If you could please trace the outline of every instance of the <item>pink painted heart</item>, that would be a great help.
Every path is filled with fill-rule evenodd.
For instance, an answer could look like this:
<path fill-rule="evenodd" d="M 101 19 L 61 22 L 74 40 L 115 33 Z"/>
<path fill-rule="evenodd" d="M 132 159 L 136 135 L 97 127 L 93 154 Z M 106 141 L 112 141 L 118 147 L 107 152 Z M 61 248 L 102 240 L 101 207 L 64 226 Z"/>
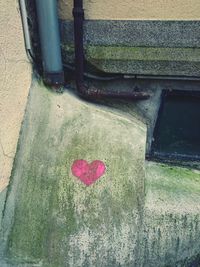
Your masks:
<path fill-rule="evenodd" d="M 100 160 L 96 160 L 89 164 L 87 161 L 83 160 L 76 160 L 72 165 L 71 170 L 73 175 L 80 179 L 85 185 L 89 186 L 91 185 L 101 177 L 103 176 L 106 170 L 106 168 L 105 164 L 101 161 Z"/>

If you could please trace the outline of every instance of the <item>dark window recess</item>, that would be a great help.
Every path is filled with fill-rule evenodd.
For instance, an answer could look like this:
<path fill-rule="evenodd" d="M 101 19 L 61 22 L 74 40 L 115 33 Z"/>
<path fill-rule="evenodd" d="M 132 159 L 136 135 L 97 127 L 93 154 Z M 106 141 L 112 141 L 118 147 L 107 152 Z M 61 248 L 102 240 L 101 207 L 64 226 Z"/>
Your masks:
<path fill-rule="evenodd" d="M 161 160 L 168 160 L 199 161 L 200 159 L 200 92 L 182 91 L 178 91 L 163 91 L 160 109 L 154 131 L 150 154 L 150 158 Z"/>

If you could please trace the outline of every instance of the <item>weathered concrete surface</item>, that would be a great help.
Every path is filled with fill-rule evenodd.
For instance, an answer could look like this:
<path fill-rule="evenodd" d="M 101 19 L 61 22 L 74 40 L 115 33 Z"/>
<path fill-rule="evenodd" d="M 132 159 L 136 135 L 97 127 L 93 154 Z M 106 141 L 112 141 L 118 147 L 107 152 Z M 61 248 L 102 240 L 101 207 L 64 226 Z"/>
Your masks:
<path fill-rule="evenodd" d="M 1 249 L 5 259 L 17 266 L 29 264 L 48 267 L 75 266 L 118 266 L 122 267 L 187 266 L 199 267 L 198 255 L 200 251 L 200 222 L 199 218 L 200 210 L 200 174 L 196 171 L 150 163 L 146 167 L 146 180 L 144 169 L 146 130 L 143 123 L 135 119 L 137 110 L 132 109 L 131 105 L 121 104 L 112 105 L 113 109 L 100 105 L 96 105 L 79 100 L 72 93 L 66 92 L 62 95 L 55 94 L 49 91 L 42 85 L 35 82 L 31 92 L 16 159 L 13 171 L 12 179 L 7 196 L 3 219 L 3 230 L 1 236 Z M 91 187 L 86 187 L 76 178 L 72 176 L 70 168 L 75 159 L 85 159 L 89 161 L 99 159 L 105 162 L 107 169 L 106 174 Z"/>
<path fill-rule="evenodd" d="M 21 122 L 23 118 L 26 102 L 31 80 L 31 68 L 26 56 L 24 45 L 23 35 L 19 10 L 17 2 L 12 0 L 5 1 L 1 0 L 0 3 L 0 71 L 0 79 L 0 194 L 5 189 L 8 184 L 16 149 L 19 133 L 21 126 Z"/>
<path fill-rule="evenodd" d="M 144 212 L 144 235 L 141 242 L 144 249 L 141 258 L 143 259 L 142 266 L 172 266 L 181 267 L 185 266 L 198 267 L 200 266 L 200 199 L 200 172 L 198 171 L 175 167 L 149 162 L 146 166 L 145 190 L 146 192 Z"/>
<path fill-rule="evenodd" d="M 136 0 L 124 0 L 120 2 L 117 0 L 113 0 L 109 1 L 105 0 L 97 1 L 99 0 L 90 1 L 92 0 L 84 0 L 84 6 L 86 13 L 86 19 L 113 20 L 135 20 L 139 19 L 144 20 L 150 20 L 154 19 L 159 20 L 200 20 L 199 10 L 200 12 L 200 4 L 198 0 L 142 0 L 144 1 Z M 59 9 L 61 18 L 66 19 L 72 19 L 72 12 L 73 0 L 59 0 Z"/>
<path fill-rule="evenodd" d="M 95 67 L 99 70 L 109 73 L 117 73 L 138 75 L 171 76 L 193 76 L 200 77 L 200 48 L 162 48 L 140 47 L 125 47 L 112 46 L 108 47 L 98 46 L 91 46 L 87 45 L 85 48 L 85 59 Z M 74 49 L 72 46 L 64 45 L 63 48 L 64 61 L 67 63 L 74 63 Z"/>
<path fill-rule="evenodd" d="M 45 266 L 118 266 L 122 264 L 126 266 L 131 262 L 135 262 L 137 237 L 139 221 L 141 216 L 144 191 L 144 162 L 146 135 L 146 130 L 143 124 L 133 118 L 129 118 L 115 111 L 81 101 L 69 93 L 58 95 L 48 92 L 46 88 L 36 84 L 32 90 L 21 138 L 19 149 L 15 163 L 10 191 L 7 200 L 3 223 L 4 238 L 8 235 L 8 239 L 6 255 L 11 261 L 37 263 L 42 261 Z M 96 159 L 105 162 L 107 170 L 105 175 L 91 187 L 87 187 L 71 175 L 71 165 L 75 159 L 85 159 L 90 162 Z"/>
<path fill-rule="evenodd" d="M 200 76 L 200 49 L 188 48 L 172 48 L 130 47 L 96 47 L 92 46 L 87 48 L 86 57 L 91 63 L 98 68 L 106 72 L 133 74 L 149 75 L 153 75 L 190 76 Z"/>
<path fill-rule="evenodd" d="M 200 85 L 200 81 L 192 81 L 187 79 L 183 80 L 157 79 L 147 79 L 135 78 L 131 78 L 124 79 L 120 79 L 108 81 L 98 81 L 92 80 L 89 84 L 93 87 L 106 92 L 111 90 L 116 92 L 121 91 L 131 92 L 134 90 L 138 90 L 148 92 L 150 99 L 136 102 L 120 100 L 118 101 L 104 101 L 103 103 L 107 106 L 112 108 L 116 108 L 122 110 L 128 115 L 134 117 L 143 122 L 147 127 L 147 135 L 146 152 L 149 156 L 151 141 L 152 143 L 153 133 L 159 110 L 161 101 L 161 95 L 163 90 L 172 90 L 199 91 Z M 194 165 L 198 166 L 197 161 Z"/>
<path fill-rule="evenodd" d="M 147 20 L 84 20 L 84 45 L 104 46 L 134 47 L 143 47 L 160 48 L 158 47 L 167 48 L 196 48 L 200 47 L 200 20 L 196 21 L 181 21 Z M 60 25 L 63 44 L 74 44 L 73 25 L 73 21 L 67 20 L 60 20 Z"/>
<path fill-rule="evenodd" d="M 109 21 L 94 21 L 90 20 L 84 22 L 84 37 L 85 59 L 99 70 L 110 73 L 117 73 L 141 75 L 186 76 L 195 76 L 200 77 L 200 42 L 199 33 L 200 21 Z M 74 63 L 74 57 L 73 23 L 69 21 L 65 21 L 61 20 L 60 23 L 64 61 L 66 63 Z"/>

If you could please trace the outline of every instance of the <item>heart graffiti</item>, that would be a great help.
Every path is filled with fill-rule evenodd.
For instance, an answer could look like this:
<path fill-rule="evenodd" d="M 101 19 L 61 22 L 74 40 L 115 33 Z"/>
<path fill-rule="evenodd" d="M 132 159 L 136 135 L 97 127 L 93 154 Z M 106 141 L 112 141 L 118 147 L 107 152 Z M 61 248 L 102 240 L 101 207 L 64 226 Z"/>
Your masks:
<path fill-rule="evenodd" d="M 101 177 L 105 174 L 106 168 L 105 164 L 101 161 L 100 160 L 96 160 L 91 163 L 89 163 L 85 160 L 75 160 L 73 164 L 72 165 L 71 170 L 73 175 L 81 180 L 85 185 L 89 186 L 93 184 L 95 182 Z"/>

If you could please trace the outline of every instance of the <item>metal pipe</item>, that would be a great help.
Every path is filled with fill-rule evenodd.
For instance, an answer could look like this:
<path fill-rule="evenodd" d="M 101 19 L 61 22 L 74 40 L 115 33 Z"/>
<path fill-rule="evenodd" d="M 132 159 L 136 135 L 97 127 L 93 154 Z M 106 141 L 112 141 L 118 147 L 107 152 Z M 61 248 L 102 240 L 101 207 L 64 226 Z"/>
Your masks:
<path fill-rule="evenodd" d="M 28 22 L 28 16 L 26 4 L 25 0 L 19 0 L 20 9 L 21 13 L 22 23 L 24 35 L 25 45 L 26 51 L 29 58 L 31 62 L 37 65 L 37 61 L 35 57 L 33 55 L 32 47 L 31 43 L 31 39 L 30 34 Z M 100 76 L 91 73 L 85 72 L 84 73 L 84 77 L 85 77 L 96 80 L 103 81 L 108 81 L 115 80 L 121 78 L 123 78 L 123 75 L 117 75 L 119 74 L 114 75 L 114 74 L 112 75 Z M 75 71 L 75 67 L 69 64 L 64 63 L 63 66 L 65 68 Z"/>
<path fill-rule="evenodd" d="M 74 0 L 73 17 L 74 15 L 74 31 L 75 53 L 75 75 L 77 90 L 80 96 L 87 99 L 108 98 L 136 100 L 148 99 L 150 96 L 148 93 L 144 92 L 120 92 L 108 91 L 104 92 L 98 89 L 94 88 L 87 88 L 84 84 L 84 58 L 83 35 L 83 27 L 84 17 L 83 0 Z"/>
<path fill-rule="evenodd" d="M 60 37 L 58 20 L 57 9 L 57 0 L 36 0 L 36 5 L 38 21 L 40 40 L 42 55 L 44 82 L 49 85 L 54 86 L 59 86 L 64 84 L 64 75 L 61 56 Z"/>
<path fill-rule="evenodd" d="M 136 79 L 147 79 L 164 80 L 170 80 L 187 81 L 200 81 L 200 77 L 190 76 L 178 76 L 162 75 L 136 75 Z M 130 76 L 126 76 L 128 77 L 124 77 L 127 78 L 132 77 Z"/>
<path fill-rule="evenodd" d="M 83 1 L 81 0 L 74 0 L 73 14 L 74 18 L 74 32 L 75 52 L 75 74 L 76 84 L 78 92 L 81 96 L 85 96 L 84 77 L 84 57 L 83 38 L 83 24 L 84 18 Z"/>
<path fill-rule="evenodd" d="M 30 33 L 29 32 L 28 22 L 27 17 L 28 19 L 27 11 L 26 7 L 25 0 L 19 0 L 21 14 L 23 27 L 24 36 L 26 49 L 31 51 L 32 48 L 31 45 Z"/>
<path fill-rule="evenodd" d="M 104 75 L 99 75 L 87 72 L 84 71 L 84 77 L 91 79 L 102 81 L 109 81 L 116 80 L 124 77 L 123 76 L 123 75 L 114 74 L 103 76 Z M 63 67 L 71 71 L 75 71 L 75 67 L 73 65 L 69 64 L 63 63 Z"/>

